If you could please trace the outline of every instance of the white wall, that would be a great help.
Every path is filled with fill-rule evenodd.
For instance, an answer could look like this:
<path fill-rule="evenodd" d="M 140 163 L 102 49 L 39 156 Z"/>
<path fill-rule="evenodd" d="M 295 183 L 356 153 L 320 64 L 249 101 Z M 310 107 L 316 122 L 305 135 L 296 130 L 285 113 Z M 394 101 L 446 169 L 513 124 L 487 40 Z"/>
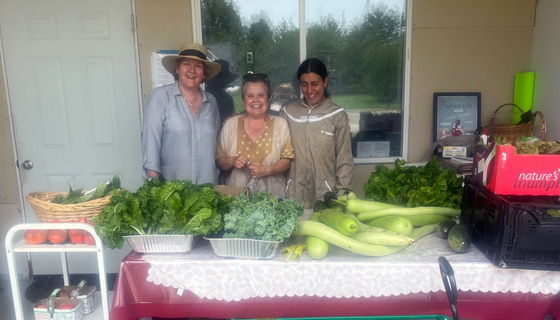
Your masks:
<path fill-rule="evenodd" d="M 551 141 L 556 140 L 560 140 L 560 124 L 558 120 L 560 117 L 560 23 L 559 15 L 560 11 L 560 1 L 556 0 L 539 0 L 537 4 L 532 62 L 532 69 L 536 74 L 534 104 L 534 109 L 543 112 L 547 121 L 547 140 Z M 535 130 L 541 129 L 536 125 Z"/>

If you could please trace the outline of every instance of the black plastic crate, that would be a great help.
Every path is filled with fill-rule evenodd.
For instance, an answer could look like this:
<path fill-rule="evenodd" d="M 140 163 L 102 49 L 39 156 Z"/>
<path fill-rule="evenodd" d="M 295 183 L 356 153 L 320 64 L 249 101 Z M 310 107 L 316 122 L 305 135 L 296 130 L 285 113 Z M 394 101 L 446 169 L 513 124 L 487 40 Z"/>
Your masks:
<path fill-rule="evenodd" d="M 487 258 L 490 262 L 499 267 L 504 268 L 551 270 L 560 270 L 560 196 L 515 196 L 497 195 L 467 175 L 465 182 L 461 215 L 461 222 L 471 226 L 473 230 L 473 243 Z"/>

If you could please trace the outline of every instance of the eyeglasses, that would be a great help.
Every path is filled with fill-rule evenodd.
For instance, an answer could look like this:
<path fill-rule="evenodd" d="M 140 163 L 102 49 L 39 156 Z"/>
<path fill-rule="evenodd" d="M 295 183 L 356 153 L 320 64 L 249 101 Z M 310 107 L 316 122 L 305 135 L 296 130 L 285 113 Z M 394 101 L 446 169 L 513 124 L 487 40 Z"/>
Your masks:
<path fill-rule="evenodd" d="M 269 83 L 269 79 L 267 75 L 268 74 L 260 73 L 255 73 L 249 72 L 243 76 L 243 84 L 245 84 L 247 82 L 256 82 L 260 81 L 264 82 L 268 84 Z"/>

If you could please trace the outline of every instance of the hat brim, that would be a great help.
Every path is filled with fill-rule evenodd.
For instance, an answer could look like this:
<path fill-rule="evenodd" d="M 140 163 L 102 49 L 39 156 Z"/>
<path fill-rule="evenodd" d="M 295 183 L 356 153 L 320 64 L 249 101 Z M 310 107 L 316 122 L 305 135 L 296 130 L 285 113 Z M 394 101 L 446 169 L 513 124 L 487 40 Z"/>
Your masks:
<path fill-rule="evenodd" d="M 177 76 L 175 69 L 175 62 L 179 59 L 188 58 L 201 61 L 206 65 L 207 69 L 205 72 L 205 81 L 209 80 L 216 76 L 219 72 L 221 68 L 221 65 L 217 63 L 194 56 L 182 55 L 168 55 L 162 58 L 162 64 L 165 69 L 175 77 Z"/>

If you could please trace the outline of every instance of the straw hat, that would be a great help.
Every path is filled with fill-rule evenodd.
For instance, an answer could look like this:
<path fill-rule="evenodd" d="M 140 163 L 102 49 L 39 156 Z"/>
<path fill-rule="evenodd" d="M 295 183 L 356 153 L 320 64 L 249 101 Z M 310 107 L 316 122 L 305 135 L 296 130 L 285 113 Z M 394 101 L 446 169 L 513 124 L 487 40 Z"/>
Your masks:
<path fill-rule="evenodd" d="M 239 77 L 239 74 L 237 73 L 230 72 L 230 65 L 228 61 L 227 60 L 223 60 L 219 59 L 221 60 L 216 60 L 215 62 L 220 64 L 221 68 L 219 72 L 214 78 L 209 81 L 206 82 L 207 85 L 212 86 L 224 86 L 230 83 Z"/>
<path fill-rule="evenodd" d="M 189 58 L 201 61 L 205 64 L 207 68 L 205 71 L 205 80 L 208 80 L 216 76 L 219 72 L 221 68 L 220 64 L 208 60 L 207 53 L 207 49 L 203 45 L 195 43 L 186 43 L 181 46 L 178 54 L 165 56 L 162 60 L 162 64 L 167 71 L 176 77 L 177 75 L 175 69 L 175 62 L 179 59 L 185 58 Z"/>

